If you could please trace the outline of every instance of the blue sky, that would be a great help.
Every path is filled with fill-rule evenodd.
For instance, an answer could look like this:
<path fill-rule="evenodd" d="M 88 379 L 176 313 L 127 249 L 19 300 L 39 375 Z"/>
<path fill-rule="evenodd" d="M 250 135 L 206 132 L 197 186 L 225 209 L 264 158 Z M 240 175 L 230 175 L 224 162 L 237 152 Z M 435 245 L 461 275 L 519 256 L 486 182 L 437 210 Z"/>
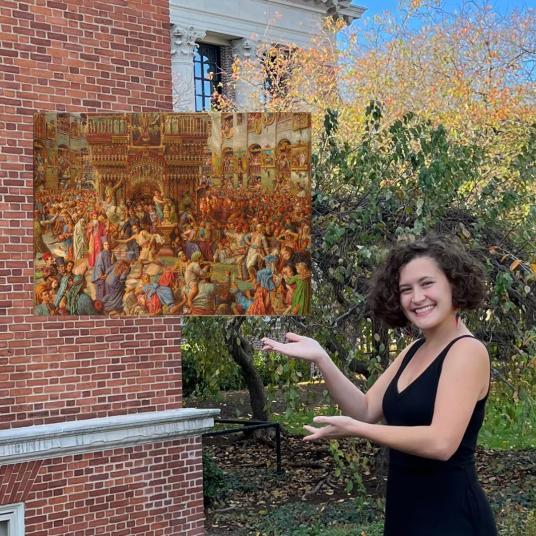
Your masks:
<path fill-rule="evenodd" d="M 380 16 L 387 11 L 396 21 L 403 14 L 400 5 L 400 0 L 353 0 L 352 4 L 358 6 L 365 7 L 366 10 L 361 18 L 353 21 L 351 28 L 358 34 L 358 40 L 360 40 L 360 30 L 364 30 L 373 26 L 377 26 L 373 22 L 373 17 Z M 475 4 L 480 6 L 489 5 L 495 13 L 500 16 L 504 16 L 509 14 L 514 10 L 523 12 L 529 9 L 536 9 L 536 0 L 435 0 L 441 5 L 441 9 L 446 12 L 452 14 L 459 10 L 463 4 Z M 408 28 L 414 31 L 418 31 L 423 23 L 418 17 L 414 17 L 410 20 Z M 430 0 L 423 0 L 424 3 L 430 4 Z M 404 0 L 406 6 L 410 0 Z"/>
<path fill-rule="evenodd" d="M 353 4 L 367 8 L 367 11 L 364 13 L 363 18 L 371 17 L 375 15 L 379 15 L 386 10 L 395 15 L 399 10 L 399 0 L 353 0 Z M 505 14 L 514 9 L 524 10 L 528 8 L 536 8 L 536 0 L 490 0 L 486 3 L 493 6 L 494 10 L 500 14 Z M 449 11 L 453 11 L 462 4 L 462 0 L 443 0 L 442 5 Z"/>

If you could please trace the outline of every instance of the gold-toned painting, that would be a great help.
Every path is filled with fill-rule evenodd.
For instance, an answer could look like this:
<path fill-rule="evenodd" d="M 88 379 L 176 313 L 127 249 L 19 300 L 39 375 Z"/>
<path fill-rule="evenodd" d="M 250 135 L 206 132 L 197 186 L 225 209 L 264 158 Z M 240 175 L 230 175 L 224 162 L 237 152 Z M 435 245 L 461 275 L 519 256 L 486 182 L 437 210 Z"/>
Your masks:
<path fill-rule="evenodd" d="M 310 119 L 308 114 L 214 113 L 147 113 L 71 114 L 46 112 L 34 116 L 34 219 L 35 315 L 95 315 L 122 316 L 159 315 L 307 315 L 311 310 L 310 220 L 311 216 L 310 163 Z"/>

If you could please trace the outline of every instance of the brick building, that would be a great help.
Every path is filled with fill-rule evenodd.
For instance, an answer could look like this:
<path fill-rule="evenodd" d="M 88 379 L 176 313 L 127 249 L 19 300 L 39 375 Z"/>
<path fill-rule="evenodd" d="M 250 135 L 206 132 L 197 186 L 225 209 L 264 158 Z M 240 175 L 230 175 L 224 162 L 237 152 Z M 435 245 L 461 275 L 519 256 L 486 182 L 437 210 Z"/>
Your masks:
<path fill-rule="evenodd" d="M 180 328 L 178 318 L 42 318 L 32 316 L 32 204 L 32 117 L 35 111 L 156 111 L 172 109 L 169 15 L 169 0 L 112 0 L 101 2 L 39 0 L 9 1 L 0 4 L 0 387 L 0 535 L 162 535 L 203 534 L 202 462 L 200 432 L 213 426 L 212 412 L 181 408 Z"/>
<path fill-rule="evenodd" d="M 126 318 L 60 317 L 33 317 L 32 141 L 34 112 L 164 111 L 173 109 L 172 70 L 189 70 L 194 105 L 194 81 L 192 65 L 199 35 L 194 33 L 182 39 L 180 25 L 188 21 L 184 2 L 164 0 L 4 0 L 0 5 L 0 399 L 0 535 L 140 535 L 151 536 L 203 534 L 201 433 L 213 425 L 214 410 L 181 409 L 180 325 L 177 317 Z M 227 47 L 230 40 L 247 52 L 246 24 L 225 32 L 212 16 L 206 18 L 204 44 Z M 293 10 L 297 5 L 319 19 L 335 1 L 276 2 Z M 250 1 L 248 6 L 257 9 L 262 0 Z M 199 24 L 200 9 L 191 11 Z M 253 15 L 246 10 L 243 15 L 251 23 Z M 225 2 L 204 2 L 213 7 Z M 350 2 L 339 2 L 346 10 Z"/>

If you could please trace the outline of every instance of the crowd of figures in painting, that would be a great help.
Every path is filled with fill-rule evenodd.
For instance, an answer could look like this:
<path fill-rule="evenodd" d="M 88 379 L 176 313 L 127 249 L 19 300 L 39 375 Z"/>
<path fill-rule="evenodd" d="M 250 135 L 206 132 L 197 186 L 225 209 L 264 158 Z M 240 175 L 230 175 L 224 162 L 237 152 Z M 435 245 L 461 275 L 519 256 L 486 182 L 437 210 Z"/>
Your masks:
<path fill-rule="evenodd" d="M 309 314 L 311 298 L 310 235 L 311 205 L 308 160 L 309 122 L 300 115 L 299 143 L 294 144 L 286 138 L 277 151 L 277 138 L 270 144 L 250 144 L 241 151 L 231 144 L 233 132 L 240 134 L 235 114 L 209 119 L 204 142 L 210 149 L 199 151 L 205 162 L 190 168 L 196 171 L 186 187 L 173 186 L 169 177 L 173 177 L 173 157 L 177 168 L 190 157 L 175 147 L 166 146 L 166 128 L 173 128 L 168 116 L 151 122 L 156 114 L 126 114 L 126 121 L 108 121 L 112 137 L 108 144 L 96 143 L 96 136 L 107 137 L 91 116 L 72 116 L 67 132 L 80 140 L 58 144 L 58 123 L 66 118 L 53 117 L 54 136 L 46 135 L 52 114 L 41 114 L 34 138 L 34 194 L 35 315 L 236 315 Z M 269 127 L 287 119 L 276 114 L 266 119 L 263 114 L 244 119 L 245 140 L 262 135 L 263 125 Z M 125 174 L 117 173 L 114 180 L 106 180 L 101 172 L 106 158 L 123 162 Z M 150 176 L 160 164 L 151 165 L 152 157 L 163 160 L 164 180 L 152 181 Z M 143 157 L 147 168 L 143 177 L 139 148 L 147 140 Z M 241 161 L 229 164 L 229 153 L 243 155 Z M 299 148 L 294 169 L 292 163 L 294 145 Z M 175 125 L 169 135 L 180 135 Z M 182 147 L 188 147 L 188 137 L 182 139 Z M 259 152 L 263 162 L 257 168 Z M 259 130 L 247 138 L 252 128 Z"/>

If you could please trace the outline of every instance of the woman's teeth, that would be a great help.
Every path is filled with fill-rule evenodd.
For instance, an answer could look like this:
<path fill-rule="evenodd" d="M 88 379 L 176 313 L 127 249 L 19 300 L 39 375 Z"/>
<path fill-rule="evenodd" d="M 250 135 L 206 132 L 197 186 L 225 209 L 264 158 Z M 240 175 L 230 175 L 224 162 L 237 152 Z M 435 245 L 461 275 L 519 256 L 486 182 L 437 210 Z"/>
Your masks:
<path fill-rule="evenodd" d="M 414 313 L 419 316 L 420 315 L 424 315 L 430 312 L 435 306 L 434 305 L 430 305 L 428 306 L 417 308 L 414 309 Z"/>

